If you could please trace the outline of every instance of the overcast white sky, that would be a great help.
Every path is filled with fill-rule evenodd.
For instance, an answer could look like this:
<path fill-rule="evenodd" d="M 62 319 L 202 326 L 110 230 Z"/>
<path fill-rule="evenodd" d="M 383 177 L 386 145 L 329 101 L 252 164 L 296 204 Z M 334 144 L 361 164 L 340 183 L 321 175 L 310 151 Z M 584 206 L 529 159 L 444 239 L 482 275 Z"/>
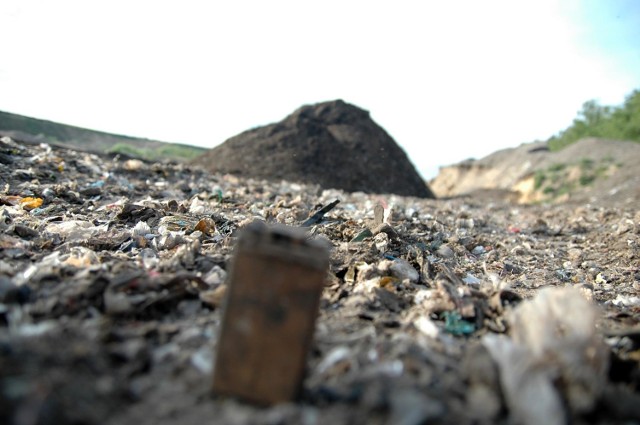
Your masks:
<path fill-rule="evenodd" d="M 248 128 L 278 121 L 303 104 L 339 98 L 369 110 L 374 119 L 402 146 L 425 179 L 435 175 L 439 166 L 486 155 L 498 149 L 548 137 L 569 125 L 584 101 L 595 98 L 606 104 L 620 104 L 633 89 L 640 88 L 640 0 L 430 1 L 209 1 L 115 0 L 99 2 L 82 0 L 1 0 L 0 5 L 0 110 L 116 133 L 211 147 Z"/>

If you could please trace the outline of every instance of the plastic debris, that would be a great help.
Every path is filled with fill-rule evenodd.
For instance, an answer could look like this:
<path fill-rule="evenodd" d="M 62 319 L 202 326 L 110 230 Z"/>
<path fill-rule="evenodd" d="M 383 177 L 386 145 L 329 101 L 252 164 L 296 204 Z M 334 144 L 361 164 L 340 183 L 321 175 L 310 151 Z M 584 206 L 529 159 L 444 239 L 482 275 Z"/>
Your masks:
<path fill-rule="evenodd" d="M 351 242 L 361 242 L 365 240 L 367 238 L 373 237 L 373 233 L 369 229 L 365 229 L 360 232 L 352 239 L 351 238 Z"/>
<path fill-rule="evenodd" d="M 303 227 L 309 227 L 319 223 L 323 220 L 325 214 L 332 210 L 340 201 L 338 198 L 323 207 L 306 220 L 300 225 Z"/>
<path fill-rule="evenodd" d="M 460 313 L 453 311 L 447 311 L 442 314 L 445 320 L 445 326 L 444 330 L 449 333 L 455 335 L 470 335 L 474 333 L 476 329 L 474 324 L 462 319 Z"/>
<path fill-rule="evenodd" d="M 501 371 L 501 384 L 509 406 L 520 423 L 527 424 L 565 424 L 571 412 L 582 414 L 592 411 L 604 387 L 609 358 L 607 349 L 596 330 L 597 311 L 577 290 L 566 288 L 550 288 L 541 290 L 533 300 L 521 303 L 513 312 L 511 319 L 511 338 L 489 334 L 483 338 L 483 342 Z"/>
<path fill-rule="evenodd" d="M 437 326 L 432 320 L 425 316 L 421 316 L 413 322 L 414 326 L 421 332 L 427 336 L 435 339 L 439 334 L 440 330 Z"/>
<path fill-rule="evenodd" d="M 636 296 L 628 296 L 620 294 L 617 294 L 615 299 L 611 300 L 611 304 L 618 306 L 627 307 L 636 307 L 640 306 L 640 297 Z"/>
<path fill-rule="evenodd" d="M 345 369 L 350 367 L 351 359 L 352 354 L 350 349 L 345 346 L 338 346 L 331 350 L 322 360 L 316 367 L 316 373 L 323 374 L 341 364 L 340 368 L 344 370 Z"/>
<path fill-rule="evenodd" d="M 463 282 L 469 285 L 476 286 L 480 286 L 481 282 L 481 280 L 475 276 L 469 273 L 467 273 L 467 274 L 463 279 L 462 277 Z"/>
<path fill-rule="evenodd" d="M 31 210 L 37 208 L 39 208 L 43 203 L 43 198 L 38 198 L 26 197 L 20 200 L 20 205 L 26 210 Z"/>

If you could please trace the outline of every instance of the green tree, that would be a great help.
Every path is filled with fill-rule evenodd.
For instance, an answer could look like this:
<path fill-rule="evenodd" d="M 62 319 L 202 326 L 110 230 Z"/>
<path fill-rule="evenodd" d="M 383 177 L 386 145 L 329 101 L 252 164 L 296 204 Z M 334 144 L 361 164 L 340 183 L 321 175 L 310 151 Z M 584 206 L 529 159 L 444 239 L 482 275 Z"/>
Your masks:
<path fill-rule="evenodd" d="M 547 142 L 550 150 L 559 150 L 585 137 L 596 137 L 621 140 L 627 140 L 640 142 L 640 90 L 635 90 L 626 97 L 624 104 L 618 107 L 602 106 L 595 99 L 585 102 L 571 126 L 550 138 Z"/>
<path fill-rule="evenodd" d="M 618 128 L 622 129 L 621 134 L 622 138 L 636 141 L 640 140 L 640 90 L 634 90 L 626 99 L 622 108 L 617 109 L 614 113 L 612 119 Z"/>

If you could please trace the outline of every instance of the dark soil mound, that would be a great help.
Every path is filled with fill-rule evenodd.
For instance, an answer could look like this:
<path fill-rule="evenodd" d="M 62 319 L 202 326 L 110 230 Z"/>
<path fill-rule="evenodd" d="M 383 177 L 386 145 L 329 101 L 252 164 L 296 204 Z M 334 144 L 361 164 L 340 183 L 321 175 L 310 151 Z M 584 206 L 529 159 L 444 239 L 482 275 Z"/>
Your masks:
<path fill-rule="evenodd" d="M 387 193 L 433 199 L 433 193 L 419 175 L 405 153 L 385 131 L 371 119 L 368 112 L 340 100 L 301 107 L 281 122 L 249 130 L 231 138 L 194 161 L 214 172 L 272 180 L 284 180 L 315 184 L 325 188 L 336 188 L 353 192 L 358 191 L 369 193 Z"/>

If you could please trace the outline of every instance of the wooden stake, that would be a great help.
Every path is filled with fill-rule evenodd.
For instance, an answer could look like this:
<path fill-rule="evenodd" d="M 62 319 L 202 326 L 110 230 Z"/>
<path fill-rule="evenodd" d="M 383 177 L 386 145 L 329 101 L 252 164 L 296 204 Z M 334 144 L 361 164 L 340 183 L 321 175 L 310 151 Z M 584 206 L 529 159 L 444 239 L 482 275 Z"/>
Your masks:
<path fill-rule="evenodd" d="M 301 229 L 282 226 L 270 228 L 260 222 L 254 222 L 245 229 L 238 242 L 229 277 L 229 288 L 225 302 L 221 333 L 217 344 L 214 368 L 213 389 L 216 394 L 231 396 L 260 404 L 270 404 L 295 400 L 299 396 L 305 372 L 307 354 L 310 348 L 329 259 L 328 250 L 317 242 L 307 240 L 307 234 Z"/>

